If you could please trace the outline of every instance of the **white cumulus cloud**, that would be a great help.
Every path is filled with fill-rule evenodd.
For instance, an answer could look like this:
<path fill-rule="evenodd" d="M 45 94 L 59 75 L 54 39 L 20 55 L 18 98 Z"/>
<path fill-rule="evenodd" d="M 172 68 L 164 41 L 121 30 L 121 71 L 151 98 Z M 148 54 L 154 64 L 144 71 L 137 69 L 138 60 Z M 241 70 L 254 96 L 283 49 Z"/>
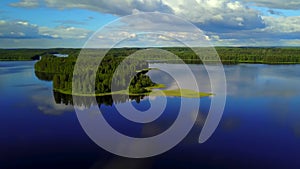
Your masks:
<path fill-rule="evenodd" d="M 91 32 L 91 31 L 84 29 L 81 28 L 69 27 L 60 26 L 55 28 L 44 27 L 40 27 L 39 29 L 39 33 L 44 36 L 47 36 L 55 38 L 70 39 L 83 39 L 88 38 Z"/>
<path fill-rule="evenodd" d="M 299 10 L 300 8 L 300 1 L 298 0 L 286 0 L 288 1 L 280 0 L 242 0 L 243 2 L 247 2 L 254 5 L 264 7 L 271 8 L 282 9 L 286 9 Z"/>
<path fill-rule="evenodd" d="M 40 36 L 39 33 L 38 26 L 25 21 L 10 21 L 0 20 L 0 29 L 1 35 L 0 33 L 0 38 L 11 38 L 15 39 L 20 38 L 36 38 Z"/>
<path fill-rule="evenodd" d="M 11 6 L 20 7 L 35 7 L 40 6 L 61 9 L 68 9 L 73 8 L 89 10 L 120 16 L 135 14 L 142 12 L 162 12 L 176 15 L 191 22 L 206 33 L 205 39 L 214 42 L 218 45 L 242 45 L 249 46 L 265 44 L 274 46 L 284 44 L 296 44 L 300 38 L 300 16 L 284 16 L 275 9 L 300 10 L 300 0 L 294 0 L 285 1 L 279 0 L 108 0 L 87 0 L 83 1 L 75 0 L 21 0 L 11 4 Z M 15 38 L 33 38 L 38 37 L 58 39 L 85 39 L 90 35 L 90 31 L 80 28 L 65 25 L 54 28 L 45 27 L 41 27 L 22 21 L 11 22 L 0 20 L 0 38 L 8 37 Z M 149 31 L 158 29 L 166 33 L 172 31 L 169 36 L 149 37 L 154 39 L 151 42 L 155 43 L 155 39 L 166 40 L 173 38 L 186 38 L 190 39 L 195 37 L 185 33 L 185 25 L 170 19 L 168 17 L 155 19 L 156 18 L 135 18 L 134 21 L 129 21 L 121 28 L 117 28 L 124 33 L 120 35 L 107 33 L 108 34 L 97 37 L 103 41 L 114 40 L 124 36 L 129 38 L 131 42 L 149 38 L 146 36 L 139 36 L 130 31 L 132 27 L 133 29 Z M 254 6 L 267 8 L 269 13 L 277 16 L 266 16 Z M 74 24 L 68 24 L 74 26 L 76 22 L 70 21 Z"/>
<path fill-rule="evenodd" d="M 39 0 L 22 0 L 22 1 L 14 3 L 12 3 L 9 5 L 16 7 L 28 7 L 26 8 L 37 7 L 39 4 Z"/>

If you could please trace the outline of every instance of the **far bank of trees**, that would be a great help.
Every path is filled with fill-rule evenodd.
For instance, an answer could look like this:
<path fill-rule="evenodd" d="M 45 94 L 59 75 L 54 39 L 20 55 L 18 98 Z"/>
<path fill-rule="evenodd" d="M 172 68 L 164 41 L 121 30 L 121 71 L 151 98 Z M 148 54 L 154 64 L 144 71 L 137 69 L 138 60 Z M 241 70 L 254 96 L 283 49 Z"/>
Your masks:
<path fill-rule="evenodd" d="M 235 64 L 240 63 L 254 63 L 277 64 L 296 64 L 300 63 L 300 48 L 298 47 L 293 48 L 293 47 L 254 47 L 215 47 L 216 50 L 220 58 L 223 63 Z M 66 54 L 70 57 L 76 57 L 80 54 L 80 49 L 72 49 L 57 48 L 53 49 L 0 49 L 0 61 L 11 60 L 36 60 L 40 59 L 40 56 L 44 57 L 44 56 L 56 54 Z M 168 51 L 171 53 L 176 55 L 187 63 L 201 63 L 198 57 L 190 48 L 182 47 L 167 47 L 163 48 L 149 48 L 152 49 L 160 49 Z M 105 55 L 108 57 L 126 57 L 138 51 L 147 48 L 116 48 L 111 50 Z M 151 56 L 147 55 L 143 56 L 142 52 L 138 58 L 150 60 L 151 59 L 155 60 L 166 59 L 171 60 L 175 58 L 171 56 L 161 56 L 155 55 Z M 203 52 L 203 56 L 206 60 L 210 60 L 210 57 L 216 57 L 214 56 L 205 56 L 205 52 L 215 53 L 208 50 L 215 50 L 212 48 L 200 48 L 201 52 Z M 97 53 L 106 51 L 103 49 L 94 50 L 90 50 L 91 55 L 97 54 Z"/>
<path fill-rule="evenodd" d="M 282 64 L 286 63 L 287 64 L 300 63 L 300 48 L 229 48 L 226 47 L 222 48 L 216 48 L 217 51 L 220 57 L 223 62 L 229 61 L 233 61 L 237 63 L 255 63 L 276 64 Z"/>

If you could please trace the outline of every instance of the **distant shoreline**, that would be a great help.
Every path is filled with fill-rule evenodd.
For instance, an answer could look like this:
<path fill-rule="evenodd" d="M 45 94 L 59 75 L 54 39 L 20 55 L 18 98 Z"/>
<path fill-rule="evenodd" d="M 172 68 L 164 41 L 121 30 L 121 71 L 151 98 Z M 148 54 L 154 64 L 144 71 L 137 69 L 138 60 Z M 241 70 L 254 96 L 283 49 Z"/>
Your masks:
<path fill-rule="evenodd" d="M 206 51 L 210 54 L 217 53 L 220 59 L 223 64 L 237 64 L 241 63 L 256 64 L 300 64 L 300 47 L 201 47 L 201 50 Z M 38 60 L 42 57 L 51 55 L 62 54 L 67 55 L 70 57 L 77 57 L 80 53 L 81 49 L 77 48 L 52 48 L 48 49 L 0 49 L 0 61 L 23 61 Z M 145 49 L 158 49 L 165 50 L 179 57 L 183 61 L 188 64 L 198 64 L 203 63 L 194 52 L 190 48 L 184 47 L 162 47 L 136 48 L 116 48 L 110 49 L 107 55 L 117 57 L 125 57 L 130 55 L 140 50 Z M 163 57 L 161 56 L 142 56 L 139 58 L 146 60 L 150 59 L 153 60 L 174 60 L 174 57 L 168 56 Z M 105 52 L 109 49 L 102 48 L 104 49 L 84 49 L 87 50 L 91 50 L 92 53 Z M 210 58 L 205 58 L 205 62 L 211 60 Z M 213 56 L 213 60 L 216 58 Z"/>

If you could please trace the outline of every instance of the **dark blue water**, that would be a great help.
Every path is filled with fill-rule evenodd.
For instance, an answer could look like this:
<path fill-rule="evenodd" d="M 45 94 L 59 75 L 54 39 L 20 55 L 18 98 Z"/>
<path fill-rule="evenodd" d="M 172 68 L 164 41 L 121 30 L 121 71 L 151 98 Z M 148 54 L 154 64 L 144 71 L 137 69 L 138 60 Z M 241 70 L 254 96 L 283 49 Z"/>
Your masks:
<path fill-rule="evenodd" d="M 65 105 L 68 101 L 68 97 L 53 93 L 51 82 L 39 80 L 35 75 L 33 67 L 35 62 L 0 62 L 0 104 L 1 108 L 0 129 L 0 169 L 13 168 L 65 168 L 83 169 L 89 168 L 185 168 L 209 169 L 214 168 L 218 169 L 287 168 L 300 168 L 300 144 L 300 65 L 249 65 L 245 64 L 225 66 L 227 81 L 228 94 L 226 102 L 226 106 L 221 123 L 211 138 L 203 144 L 198 144 L 198 138 L 209 108 L 211 98 L 201 98 L 201 102 L 197 122 L 191 132 L 181 143 L 171 150 L 161 155 L 145 159 L 131 159 L 119 157 L 107 152 L 96 145 L 85 133 L 79 123 L 72 105 Z M 138 137 L 147 137 L 161 133 L 173 123 L 177 116 L 178 104 L 181 98 L 171 97 L 168 100 L 168 105 L 163 115 L 152 124 L 140 125 L 129 124 L 116 112 L 114 104 L 110 105 L 109 98 L 103 98 L 107 102 L 101 104 L 100 108 L 107 120 L 115 129 L 125 134 Z M 149 105 L 149 98 L 145 97 L 141 99 L 134 99 L 130 101 L 121 101 L 117 104 L 124 104 L 131 102 L 137 109 L 146 110 Z M 168 87 L 172 88 L 172 79 L 159 75 L 159 72 L 152 71 L 148 74 L 155 80 L 168 83 Z M 199 75 L 199 82 L 202 86 L 204 91 L 210 91 L 205 73 Z M 153 67 L 167 66 L 171 69 L 175 68 L 180 72 L 180 65 L 152 64 Z M 192 65 L 192 69 L 204 69 L 203 65 Z"/>

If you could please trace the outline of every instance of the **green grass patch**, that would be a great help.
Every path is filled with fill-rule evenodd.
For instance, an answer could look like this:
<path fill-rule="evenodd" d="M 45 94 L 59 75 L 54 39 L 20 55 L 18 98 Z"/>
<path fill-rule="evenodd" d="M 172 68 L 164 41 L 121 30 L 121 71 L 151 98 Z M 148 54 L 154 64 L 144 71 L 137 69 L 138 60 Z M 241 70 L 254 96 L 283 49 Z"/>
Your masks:
<path fill-rule="evenodd" d="M 149 87 L 144 88 L 149 91 L 150 91 L 154 89 L 161 89 L 166 88 L 166 85 L 162 84 L 156 84 L 156 85 Z"/>
<path fill-rule="evenodd" d="M 187 89 L 176 89 L 174 90 L 158 90 L 152 91 L 151 95 L 157 96 L 161 96 L 163 95 L 162 93 L 163 91 L 164 95 L 172 97 L 177 97 L 192 98 L 196 98 L 205 97 L 213 95 L 214 94 L 209 93 L 199 92 L 193 90 Z"/>

